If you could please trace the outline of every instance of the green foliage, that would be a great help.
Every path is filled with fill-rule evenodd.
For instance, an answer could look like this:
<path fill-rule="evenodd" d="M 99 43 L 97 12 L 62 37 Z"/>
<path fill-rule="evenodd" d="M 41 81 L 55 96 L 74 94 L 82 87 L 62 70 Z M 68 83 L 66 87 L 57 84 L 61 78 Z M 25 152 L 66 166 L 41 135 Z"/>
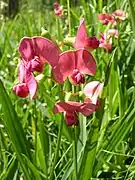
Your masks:
<path fill-rule="evenodd" d="M 64 15 L 59 19 L 55 17 L 53 12 L 52 1 L 40 1 L 37 8 L 35 1 L 32 3 L 26 1 L 20 8 L 20 12 L 12 19 L 2 18 L 0 26 L 0 179 L 5 180 L 18 179 L 22 177 L 27 180 L 36 179 L 36 180 L 47 179 L 53 180 L 54 179 L 70 180 L 76 177 L 80 180 L 85 180 L 102 178 L 115 179 L 135 179 L 135 166 L 134 162 L 135 148 L 135 92 L 134 88 L 135 80 L 135 68 L 134 64 L 135 54 L 135 6 L 134 1 L 128 0 L 129 1 L 111 0 L 87 1 L 81 0 L 75 5 L 76 0 L 70 5 L 71 1 L 61 0 L 64 10 Z M 50 38 L 54 39 L 59 45 L 69 36 L 75 36 L 79 23 L 80 18 L 85 17 L 89 36 L 99 36 L 99 32 L 103 32 L 110 28 L 109 26 L 103 26 L 97 19 L 97 15 L 102 12 L 107 12 L 111 13 L 117 9 L 122 9 L 128 13 L 128 18 L 116 27 L 119 32 L 119 36 L 118 40 L 113 40 L 114 47 L 111 53 L 104 52 L 103 49 L 95 49 L 92 53 L 96 60 L 97 64 L 97 72 L 95 76 L 86 78 L 87 82 L 94 80 L 99 80 L 105 83 L 98 111 L 87 118 L 79 115 L 80 124 L 76 129 L 76 134 L 73 127 L 67 127 L 63 115 L 59 114 L 53 115 L 53 108 L 56 102 L 60 99 L 61 101 L 74 99 L 82 102 L 82 91 L 83 87 L 76 88 L 77 97 L 71 91 L 71 85 L 67 80 L 63 87 L 55 83 L 52 77 L 52 73 L 48 64 L 43 73 L 44 77 L 39 83 L 37 98 L 32 101 L 29 98 L 21 99 L 12 92 L 12 86 L 16 83 L 17 75 L 17 65 L 21 58 L 17 50 L 21 37 L 38 36 L 42 33 L 41 28 L 48 30 Z M 65 45 L 61 47 L 62 51 L 67 51 L 70 47 Z M 74 155 L 73 149 L 78 152 Z M 27 4 L 29 8 L 25 8 Z"/>

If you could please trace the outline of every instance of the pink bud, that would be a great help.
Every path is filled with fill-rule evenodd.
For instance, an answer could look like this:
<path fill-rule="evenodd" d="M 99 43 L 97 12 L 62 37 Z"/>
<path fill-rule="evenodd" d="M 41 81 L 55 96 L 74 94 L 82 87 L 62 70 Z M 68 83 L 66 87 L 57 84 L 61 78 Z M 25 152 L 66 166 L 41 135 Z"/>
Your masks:
<path fill-rule="evenodd" d="M 18 94 L 18 96 L 23 98 L 27 96 L 29 92 L 29 90 L 26 83 L 20 83 L 22 84 L 17 84 L 17 85 L 13 87 L 13 91 L 14 91 L 17 96 Z"/>
<path fill-rule="evenodd" d="M 63 14 L 63 10 L 62 6 L 59 6 L 61 5 L 57 2 L 56 2 L 52 5 L 54 5 L 54 12 L 56 16 L 61 17 Z"/>

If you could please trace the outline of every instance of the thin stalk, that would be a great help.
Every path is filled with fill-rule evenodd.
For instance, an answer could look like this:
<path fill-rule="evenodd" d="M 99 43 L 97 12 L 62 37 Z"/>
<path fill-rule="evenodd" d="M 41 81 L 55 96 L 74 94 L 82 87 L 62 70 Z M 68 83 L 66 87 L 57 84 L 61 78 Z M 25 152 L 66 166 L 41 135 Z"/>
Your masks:
<path fill-rule="evenodd" d="M 53 180 L 54 178 L 53 177 L 55 168 L 57 161 L 60 147 L 61 139 L 62 130 L 63 126 L 63 116 L 62 114 L 62 118 L 61 118 L 59 130 L 57 143 L 56 147 L 55 156 L 54 154 L 54 159 L 51 170 L 50 171 L 50 178 L 48 179 Z M 62 87 L 60 84 L 60 93 L 59 97 L 60 101 L 63 101 L 64 100 Z"/>
<path fill-rule="evenodd" d="M 71 36 L 71 22 L 70 9 L 70 0 L 67 0 L 67 5 L 68 17 L 69 30 L 69 36 Z"/>
<path fill-rule="evenodd" d="M 73 153 L 74 167 L 74 180 L 77 180 L 77 138 L 76 125 L 74 128 L 74 134 L 73 147 Z"/>

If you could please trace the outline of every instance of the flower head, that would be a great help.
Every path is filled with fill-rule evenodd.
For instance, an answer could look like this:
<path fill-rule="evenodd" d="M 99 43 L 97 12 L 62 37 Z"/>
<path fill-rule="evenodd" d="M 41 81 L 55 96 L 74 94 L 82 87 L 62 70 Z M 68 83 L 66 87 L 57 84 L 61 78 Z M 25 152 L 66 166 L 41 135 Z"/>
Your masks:
<path fill-rule="evenodd" d="M 85 79 L 84 78 L 84 74 L 93 75 L 96 73 L 96 63 L 91 53 L 84 49 L 77 49 L 79 50 L 69 51 L 65 52 L 60 54 L 59 60 L 55 68 L 53 68 L 53 74 L 56 81 L 61 84 L 64 82 L 67 77 L 69 77 L 70 81 L 74 84 L 77 84 L 84 83 Z"/>
<path fill-rule="evenodd" d="M 13 87 L 13 91 L 16 92 L 14 93 L 20 97 L 24 98 L 29 94 L 30 94 L 30 98 L 33 99 L 35 97 L 37 89 L 37 83 L 31 71 L 29 71 L 29 68 L 28 70 L 22 61 L 21 62 L 19 65 L 19 69 L 18 73 L 19 79 L 19 84 L 17 84 L 17 85 Z"/>
<path fill-rule="evenodd" d="M 104 13 L 102 13 L 98 15 L 98 18 L 100 22 L 104 25 L 113 24 L 114 22 L 114 17 L 110 14 Z"/>
<path fill-rule="evenodd" d="M 59 57 L 59 50 L 57 46 L 51 41 L 45 38 L 36 36 L 38 37 L 27 38 L 23 38 L 21 41 L 18 49 L 21 55 L 22 59 L 22 60 L 25 65 L 31 72 L 35 71 L 40 72 L 42 72 L 45 62 L 47 62 L 53 67 L 56 65 Z"/>
<path fill-rule="evenodd" d="M 54 2 L 53 6 L 54 4 L 54 12 L 56 16 L 61 17 L 63 14 L 63 7 L 61 6 L 60 5 L 58 2 Z"/>
<path fill-rule="evenodd" d="M 74 44 L 74 46 L 77 50 L 79 48 L 83 48 L 92 49 L 90 50 L 98 48 L 99 44 L 99 40 L 95 37 L 88 37 L 85 24 L 85 20 L 83 19 L 81 19 L 79 28 L 78 29 L 76 37 Z"/>
<path fill-rule="evenodd" d="M 84 93 L 88 98 L 87 97 L 86 102 L 92 102 L 90 103 L 94 104 L 98 106 L 99 102 L 98 104 L 98 98 L 102 91 L 103 87 L 103 83 L 101 83 L 98 81 L 91 81 L 93 82 L 89 82 L 84 88 Z"/>
<path fill-rule="evenodd" d="M 99 47 L 102 48 L 107 52 L 111 52 L 112 50 L 112 38 L 108 38 L 107 34 L 100 33 L 100 38 L 101 36 Z"/>
<path fill-rule="evenodd" d="M 78 118 L 77 113 L 79 113 L 79 112 L 85 116 L 89 116 L 91 114 L 96 110 L 96 106 L 94 104 L 90 103 L 82 103 L 70 101 L 68 102 L 60 102 L 56 103 L 54 109 L 54 113 L 66 112 L 65 113 L 65 119 L 68 126 L 77 125 L 79 124 L 79 122 Z"/>
<path fill-rule="evenodd" d="M 115 19 L 117 22 L 117 20 L 122 21 L 124 21 L 127 17 L 126 13 L 122 10 L 121 9 L 117 9 L 116 11 L 112 13 L 112 15 Z"/>

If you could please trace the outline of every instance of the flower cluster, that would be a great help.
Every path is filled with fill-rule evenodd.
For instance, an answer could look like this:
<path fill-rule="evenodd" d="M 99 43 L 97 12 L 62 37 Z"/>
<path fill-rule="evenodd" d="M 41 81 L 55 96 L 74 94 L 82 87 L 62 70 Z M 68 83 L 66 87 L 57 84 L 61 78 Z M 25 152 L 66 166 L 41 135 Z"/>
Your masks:
<path fill-rule="evenodd" d="M 85 74 L 93 76 L 96 72 L 96 62 L 94 58 L 91 53 L 91 51 L 99 47 L 99 40 L 95 37 L 88 37 L 84 20 L 83 18 L 80 22 L 80 25 L 78 29 L 74 44 L 73 45 L 75 49 L 64 52 L 61 52 L 59 48 L 55 43 L 50 40 L 46 38 L 41 37 L 23 38 L 20 43 L 18 50 L 19 50 L 21 56 L 21 60 L 19 64 L 18 77 L 19 75 L 19 83 L 13 87 L 13 91 L 20 97 L 25 98 L 29 94 L 31 99 L 35 98 L 38 85 L 34 76 L 34 72 L 42 73 L 46 62 L 49 63 L 52 69 L 53 76 L 56 82 L 62 85 L 68 77 L 70 81 L 73 85 L 79 85 L 85 83 Z M 68 126 L 76 125 L 79 123 L 78 116 L 79 112 L 86 116 L 90 115 L 97 109 L 99 104 L 98 97 L 102 90 L 103 84 L 97 81 L 94 81 L 87 84 L 84 89 L 84 94 L 88 97 L 84 99 L 84 102 L 75 102 L 71 101 L 65 102 L 57 102 L 54 108 L 54 113 L 65 112 L 65 119 Z"/>
<path fill-rule="evenodd" d="M 98 15 L 98 18 L 100 22 L 104 25 L 108 25 L 108 24 L 112 25 L 113 29 L 110 29 L 108 30 L 104 33 L 100 33 L 100 43 L 99 47 L 104 49 L 107 52 L 111 52 L 112 50 L 112 37 L 116 38 L 117 40 L 118 36 L 118 30 L 114 28 L 127 18 L 127 15 L 123 10 L 119 9 L 117 10 L 111 14 L 106 13 L 102 13 Z"/>

